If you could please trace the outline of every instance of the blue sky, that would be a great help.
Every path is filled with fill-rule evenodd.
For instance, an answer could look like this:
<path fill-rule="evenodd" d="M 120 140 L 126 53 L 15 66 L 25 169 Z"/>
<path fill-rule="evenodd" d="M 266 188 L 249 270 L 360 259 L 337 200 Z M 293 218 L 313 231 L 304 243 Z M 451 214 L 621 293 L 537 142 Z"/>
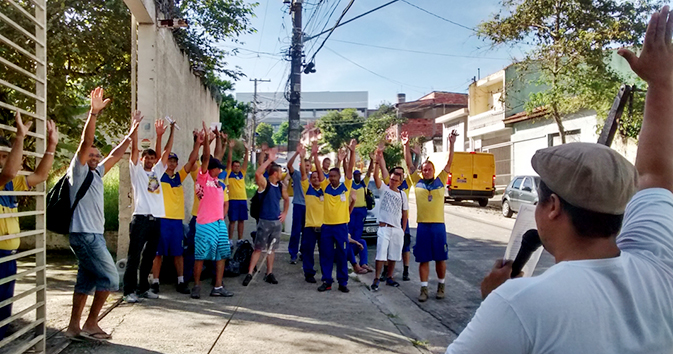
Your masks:
<path fill-rule="evenodd" d="M 466 92 L 470 81 L 480 69 L 482 78 L 509 65 L 514 57 L 521 57 L 521 51 L 516 48 L 490 49 L 490 44 L 477 38 L 474 32 L 428 14 L 401 0 L 384 8 L 336 29 L 320 52 L 316 56 L 316 73 L 302 76 L 302 91 L 369 91 L 369 108 L 374 108 L 383 101 L 395 102 L 397 93 L 406 93 L 408 100 L 414 100 L 434 90 L 457 92 Z M 289 70 L 289 62 L 284 60 L 281 52 L 286 51 L 290 43 L 291 29 L 291 18 L 281 0 L 261 0 L 251 24 L 257 29 L 256 33 L 239 37 L 243 44 L 221 43 L 225 48 L 240 47 L 238 55 L 227 58 L 229 66 L 239 66 L 247 76 L 234 83 L 236 92 L 253 92 L 251 78 L 270 79 L 271 83 L 260 83 L 258 89 L 263 92 L 283 90 Z M 449 1 L 445 0 L 408 0 L 410 3 L 451 21 L 472 28 L 500 10 L 498 0 Z M 306 27 L 313 5 L 320 0 L 305 0 L 304 31 L 309 35 L 317 34 L 325 24 L 328 10 L 338 3 L 334 14 L 327 25 L 328 29 L 334 24 L 349 0 L 324 0 L 320 14 Z M 343 21 L 386 3 L 391 0 L 356 0 Z M 310 57 L 326 36 L 305 43 L 305 54 Z M 401 49 L 406 51 L 389 50 L 380 47 Z"/>

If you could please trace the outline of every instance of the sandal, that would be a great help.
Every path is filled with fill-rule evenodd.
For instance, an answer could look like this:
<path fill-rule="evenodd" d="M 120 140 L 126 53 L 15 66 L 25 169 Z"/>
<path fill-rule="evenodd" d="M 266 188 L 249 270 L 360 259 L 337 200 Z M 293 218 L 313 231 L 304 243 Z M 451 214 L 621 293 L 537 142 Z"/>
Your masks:
<path fill-rule="evenodd" d="M 69 340 L 71 341 L 78 342 L 82 342 L 86 339 L 80 334 L 74 335 L 69 335 L 71 334 L 64 333 L 64 337 Z"/>
<path fill-rule="evenodd" d="M 80 333 L 80 336 L 89 340 L 100 342 L 105 342 L 113 338 L 112 337 L 111 335 L 104 332 L 90 333 L 84 332 L 84 331 Z"/>

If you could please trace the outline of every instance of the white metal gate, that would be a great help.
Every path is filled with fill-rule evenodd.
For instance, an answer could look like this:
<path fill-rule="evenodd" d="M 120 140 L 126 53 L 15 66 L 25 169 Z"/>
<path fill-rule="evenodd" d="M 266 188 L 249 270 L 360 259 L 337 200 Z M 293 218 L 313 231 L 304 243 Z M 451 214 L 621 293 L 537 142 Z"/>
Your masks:
<path fill-rule="evenodd" d="M 24 145 L 24 157 L 35 160 L 36 167 L 45 150 L 46 118 L 47 103 L 46 52 L 46 0 L 3 0 L 0 9 L 0 68 L 0 90 L 5 91 L 0 96 L 0 108 L 14 112 L 20 112 L 25 120 L 33 120 L 34 132 L 29 132 Z M 0 218 L 16 217 L 20 218 L 35 217 L 35 226 L 33 230 L 21 230 L 19 234 L 4 235 L 0 236 L 0 241 L 16 238 L 35 237 L 35 248 L 26 250 L 22 249 L 14 254 L 0 258 L 0 263 L 18 260 L 22 262 L 17 274 L 0 279 L 0 285 L 15 281 L 22 282 L 21 290 L 15 290 L 13 298 L 0 302 L 0 308 L 13 303 L 12 317 L 0 321 L 0 327 L 10 323 L 21 325 L 16 330 L 0 342 L 0 353 L 23 353 L 31 349 L 37 353 L 45 352 L 46 284 L 45 211 L 45 183 L 41 183 L 32 190 L 23 192 L 7 191 L 0 192 L 0 196 L 26 197 L 35 201 L 34 207 L 25 208 L 15 213 L 0 213 Z M 5 121 L 0 121 L 0 129 L 6 137 L 17 130 Z M 29 171 L 21 171 L 20 175 L 30 175 Z M 27 149 L 34 142 L 34 152 Z"/>

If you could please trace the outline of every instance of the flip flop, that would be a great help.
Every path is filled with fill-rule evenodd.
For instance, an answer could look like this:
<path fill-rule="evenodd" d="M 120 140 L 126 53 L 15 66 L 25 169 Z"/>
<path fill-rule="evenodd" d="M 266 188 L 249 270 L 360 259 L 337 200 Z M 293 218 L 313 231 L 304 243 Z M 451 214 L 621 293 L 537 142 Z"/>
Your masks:
<path fill-rule="evenodd" d="M 104 332 L 90 333 L 84 332 L 80 332 L 80 336 L 89 340 L 100 342 L 106 342 L 111 339 L 113 339 L 111 335 Z"/>
<path fill-rule="evenodd" d="M 74 335 L 65 334 L 64 332 L 64 337 L 69 340 L 71 341 L 78 342 L 82 342 L 86 339 L 80 334 Z"/>
<path fill-rule="evenodd" d="M 355 271 L 355 273 L 361 275 L 366 274 L 369 272 L 366 269 L 362 268 L 359 269 L 361 270 Z"/>

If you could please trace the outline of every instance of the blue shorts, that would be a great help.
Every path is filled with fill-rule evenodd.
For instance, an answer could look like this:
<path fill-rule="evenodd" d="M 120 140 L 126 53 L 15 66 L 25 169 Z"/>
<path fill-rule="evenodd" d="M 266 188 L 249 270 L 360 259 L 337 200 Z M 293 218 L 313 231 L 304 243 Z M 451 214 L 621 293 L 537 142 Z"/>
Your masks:
<path fill-rule="evenodd" d="M 416 237 L 416 242 L 413 248 L 413 252 L 417 263 L 423 263 L 433 261 L 444 261 L 448 259 L 448 247 L 446 235 L 446 228 L 444 223 L 419 223 L 417 228 Z"/>
<path fill-rule="evenodd" d="M 182 220 L 160 218 L 160 237 L 157 250 L 156 255 L 161 256 L 182 256 L 184 251 L 183 246 L 183 237 L 184 239 L 183 231 Z"/>
<path fill-rule="evenodd" d="M 202 224 L 196 223 L 195 242 L 195 260 L 206 260 L 217 261 L 231 257 L 231 251 L 227 229 L 224 220 L 219 220 L 214 222 L 206 224 Z"/>
<path fill-rule="evenodd" d="M 89 295 L 93 295 L 95 291 L 117 291 L 119 287 L 119 276 L 113 259 L 107 247 L 103 234 L 85 233 L 71 233 L 69 237 L 70 245 L 78 260 L 78 270 L 75 287 L 75 292 Z"/>
<path fill-rule="evenodd" d="M 230 222 L 237 221 L 243 221 L 248 220 L 248 204 L 247 200 L 230 200 L 229 203 L 228 217 Z"/>

